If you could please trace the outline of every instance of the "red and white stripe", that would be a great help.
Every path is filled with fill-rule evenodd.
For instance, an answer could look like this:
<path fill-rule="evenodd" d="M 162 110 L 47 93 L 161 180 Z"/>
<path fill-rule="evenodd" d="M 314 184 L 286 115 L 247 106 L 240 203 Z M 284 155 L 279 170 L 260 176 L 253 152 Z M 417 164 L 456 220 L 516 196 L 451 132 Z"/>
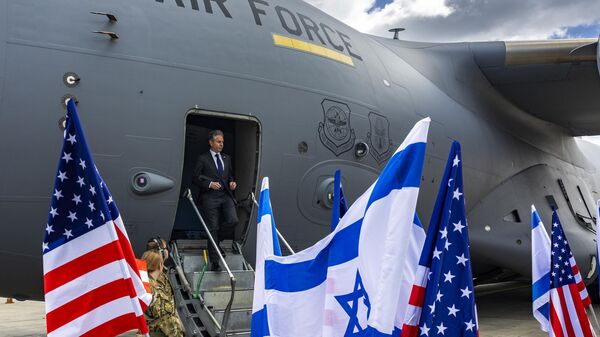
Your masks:
<path fill-rule="evenodd" d="M 592 303 L 588 293 L 584 282 L 581 276 L 579 269 L 575 260 L 573 256 L 571 256 L 569 260 L 576 283 L 579 290 L 581 299 L 585 308 L 588 308 Z"/>
<path fill-rule="evenodd" d="M 550 322 L 551 328 L 549 333 L 550 337 L 591 337 L 593 336 L 588 318 L 585 312 L 585 309 L 580 297 L 580 292 L 577 284 L 569 284 L 558 288 L 552 288 L 550 292 Z"/>
<path fill-rule="evenodd" d="M 419 321 L 424 303 L 426 289 L 429 271 L 429 268 L 418 264 L 415 280 L 415 284 L 413 285 L 409 299 L 409 304 L 405 316 L 402 328 L 402 337 L 414 337 L 418 336 L 419 325 Z"/>
<path fill-rule="evenodd" d="M 115 222 L 111 221 L 44 254 L 44 283 L 47 329 L 48 336 L 113 336 L 129 330 L 139 330 L 143 333 L 147 333 L 147 327 L 144 321 L 142 303 L 146 293 L 134 258 L 129 258 L 134 255 L 129 241 L 122 233 L 117 222 L 123 223 L 119 217 Z"/>
<path fill-rule="evenodd" d="M 140 272 L 137 266 L 136 259 L 123 222 L 120 216 L 114 220 L 114 224 L 123 253 L 128 265 L 128 269 L 131 276 L 132 283 L 134 287 L 136 296 L 138 297 L 142 310 L 144 312 L 151 302 L 151 295 L 147 292 L 141 277 Z"/>
<path fill-rule="evenodd" d="M 136 259 L 137 268 L 138 268 L 143 285 L 146 291 L 146 293 L 151 294 L 151 291 L 147 269 L 147 264 L 145 260 L 140 259 Z"/>

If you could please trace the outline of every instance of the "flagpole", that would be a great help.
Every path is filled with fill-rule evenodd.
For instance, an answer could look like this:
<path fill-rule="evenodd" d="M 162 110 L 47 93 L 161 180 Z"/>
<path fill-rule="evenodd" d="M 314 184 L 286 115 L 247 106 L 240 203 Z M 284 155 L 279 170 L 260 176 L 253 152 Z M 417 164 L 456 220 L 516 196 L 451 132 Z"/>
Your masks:
<path fill-rule="evenodd" d="M 275 229 L 277 234 L 279 238 L 286 248 L 291 254 L 295 254 L 294 250 L 293 250 L 289 244 L 282 235 L 276 227 Z M 259 205 L 255 197 L 255 196 L 254 192 L 251 192 L 251 198 L 254 204 L 258 207 Z"/>
<path fill-rule="evenodd" d="M 276 227 L 276 231 L 279 238 L 283 243 L 286 248 L 293 254 L 295 254 L 294 250 L 293 250 L 289 244 L 285 239 L 282 234 L 281 234 L 277 228 Z"/>

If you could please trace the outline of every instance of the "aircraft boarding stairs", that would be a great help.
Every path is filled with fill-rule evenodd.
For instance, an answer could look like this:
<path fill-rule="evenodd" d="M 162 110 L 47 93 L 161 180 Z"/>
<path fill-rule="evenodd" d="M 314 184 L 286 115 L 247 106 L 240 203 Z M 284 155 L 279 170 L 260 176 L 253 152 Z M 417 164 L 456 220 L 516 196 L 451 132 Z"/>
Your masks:
<path fill-rule="evenodd" d="M 222 250 L 219 259 L 222 271 L 217 272 L 209 271 L 206 254 L 209 246 L 216 248 L 218 244 L 213 239 L 193 199 L 191 192 L 188 188 L 183 195 L 189 201 L 207 236 L 206 240 L 176 240 L 171 243 L 171 255 L 176 267 L 168 272 L 178 312 L 188 337 L 249 337 L 251 320 L 254 282 L 254 271 L 244 258 L 239 244 L 230 240 L 224 240 L 219 245 Z M 257 205 L 254 194 L 250 194 L 252 202 Z"/>
<path fill-rule="evenodd" d="M 203 252 L 207 249 L 210 242 L 206 240 L 177 240 L 171 243 L 171 252 L 178 268 L 171 270 L 169 276 L 173 289 L 179 315 L 184 325 L 186 332 L 186 336 L 211 337 L 221 336 L 240 337 L 250 336 L 254 279 L 254 271 L 241 254 L 241 248 L 238 244 L 231 241 L 222 241 L 220 245 L 226 255 L 224 259 L 231 273 L 229 273 L 221 261 L 222 272 L 202 271 L 205 265 Z"/>

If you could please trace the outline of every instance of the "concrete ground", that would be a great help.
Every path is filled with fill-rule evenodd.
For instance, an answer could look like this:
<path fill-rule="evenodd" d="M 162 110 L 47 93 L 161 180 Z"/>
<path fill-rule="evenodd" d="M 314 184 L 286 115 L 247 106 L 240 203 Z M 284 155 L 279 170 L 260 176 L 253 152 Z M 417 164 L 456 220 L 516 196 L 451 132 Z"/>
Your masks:
<path fill-rule="evenodd" d="M 516 284 L 505 289 L 481 289 L 481 287 L 476 287 L 476 301 L 478 312 L 480 336 L 501 337 L 537 337 L 548 336 L 548 333 L 544 333 L 539 327 L 538 323 L 532 316 L 531 287 Z"/>
<path fill-rule="evenodd" d="M 7 304 L 6 298 L 0 298 L 0 337 L 42 337 L 46 336 L 45 308 L 43 302 L 33 301 L 28 301 L 20 302 L 15 300 L 13 304 Z M 122 335 L 121 337 L 134 337 L 136 332 L 133 332 Z"/>
<path fill-rule="evenodd" d="M 34 337 L 45 336 L 45 323 L 44 306 L 43 302 L 29 301 L 20 302 L 16 301 L 12 304 L 6 304 L 6 298 L 0 298 L 0 337 L 26 337 Z"/>
<path fill-rule="evenodd" d="M 508 283 L 501 286 L 485 286 L 476 288 L 477 300 L 476 299 L 480 326 L 480 336 L 501 337 L 538 337 L 548 336 L 548 333 L 544 333 L 539 327 L 539 323 L 534 319 L 532 314 L 531 287 L 526 284 Z M 593 316 L 589 314 L 590 321 L 593 327 L 598 331 Z M 593 305 L 596 314 L 600 314 L 600 308 L 597 303 Z"/>
<path fill-rule="evenodd" d="M 481 337 L 542 337 L 548 334 L 541 331 L 531 312 L 530 288 L 521 284 L 505 284 L 501 286 L 476 287 L 478 312 Z M 45 330 L 44 307 L 43 302 L 28 301 L 11 304 L 6 304 L 6 298 L 0 298 L 0 337 L 38 337 L 45 336 Z M 135 333 L 129 333 L 121 337 L 134 337 Z M 600 308 L 595 304 L 595 311 L 600 314 Z"/>

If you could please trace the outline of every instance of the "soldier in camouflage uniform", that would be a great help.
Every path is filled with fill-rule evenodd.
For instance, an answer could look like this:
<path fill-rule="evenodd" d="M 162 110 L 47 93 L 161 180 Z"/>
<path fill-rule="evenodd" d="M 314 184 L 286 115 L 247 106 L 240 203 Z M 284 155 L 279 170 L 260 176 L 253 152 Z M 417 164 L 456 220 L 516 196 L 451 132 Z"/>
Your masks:
<path fill-rule="evenodd" d="M 146 245 L 146 251 L 154 251 L 160 254 L 163 259 L 163 264 L 168 259 L 169 255 L 166 242 L 165 240 L 159 237 L 154 237 L 149 239 Z M 167 273 L 168 273 L 168 268 L 165 266 L 163 266 L 163 271 L 156 280 L 166 288 L 170 297 L 173 297 L 173 293 L 170 281 L 169 281 Z"/>
<path fill-rule="evenodd" d="M 184 335 L 182 324 L 177 314 L 172 292 L 169 283 L 165 282 L 167 276 L 162 272 L 163 266 L 163 261 L 161 255 L 154 251 L 146 251 L 142 257 L 147 263 L 151 289 L 152 293 L 152 301 L 145 312 L 145 316 L 151 337 L 183 337 Z"/>
<path fill-rule="evenodd" d="M 169 281 L 166 268 L 159 275 L 156 281 L 159 285 L 165 289 L 167 295 L 172 299 L 173 299 L 173 292 L 170 281 Z"/>

